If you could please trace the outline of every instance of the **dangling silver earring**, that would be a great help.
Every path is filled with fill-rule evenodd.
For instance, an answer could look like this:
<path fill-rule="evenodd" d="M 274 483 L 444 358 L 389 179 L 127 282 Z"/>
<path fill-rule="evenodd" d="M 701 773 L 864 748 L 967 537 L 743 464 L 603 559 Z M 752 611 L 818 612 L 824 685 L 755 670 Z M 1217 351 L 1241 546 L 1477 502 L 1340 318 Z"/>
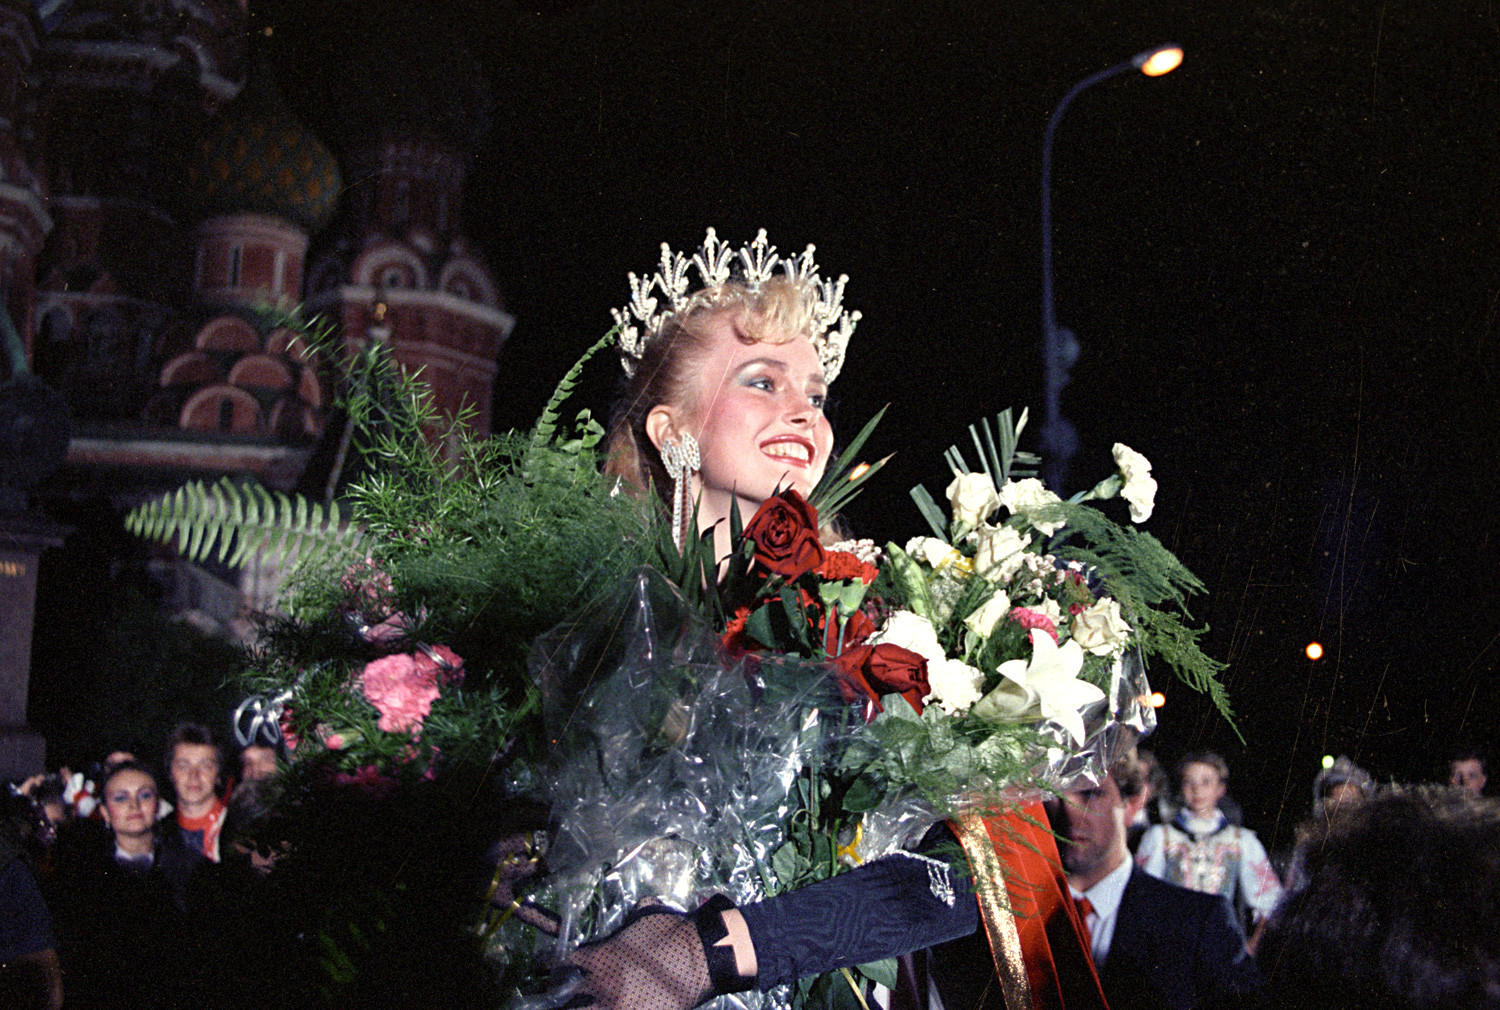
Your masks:
<path fill-rule="evenodd" d="M 684 433 L 676 441 L 665 443 L 661 454 L 666 471 L 673 481 L 673 530 L 674 542 L 680 552 L 683 546 L 687 500 L 691 493 L 691 486 L 687 477 L 701 468 L 701 460 L 699 446 L 695 438 L 689 433 Z"/>

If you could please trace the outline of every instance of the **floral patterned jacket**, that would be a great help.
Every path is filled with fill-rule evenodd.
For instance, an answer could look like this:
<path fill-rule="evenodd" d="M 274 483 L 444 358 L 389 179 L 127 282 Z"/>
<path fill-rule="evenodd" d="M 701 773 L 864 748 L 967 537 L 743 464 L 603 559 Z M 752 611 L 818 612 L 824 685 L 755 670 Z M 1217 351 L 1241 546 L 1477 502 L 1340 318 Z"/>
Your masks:
<path fill-rule="evenodd" d="M 1257 919 L 1268 916 L 1280 901 L 1283 889 L 1261 842 L 1253 831 L 1230 824 L 1220 813 L 1216 826 L 1205 832 L 1191 832 L 1182 812 L 1168 825 L 1156 825 L 1149 828 L 1141 840 L 1136 859 L 1142 869 L 1156 877 L 1197 891 L 1222 894 L 1238 907 L 1249 906 Z"/>

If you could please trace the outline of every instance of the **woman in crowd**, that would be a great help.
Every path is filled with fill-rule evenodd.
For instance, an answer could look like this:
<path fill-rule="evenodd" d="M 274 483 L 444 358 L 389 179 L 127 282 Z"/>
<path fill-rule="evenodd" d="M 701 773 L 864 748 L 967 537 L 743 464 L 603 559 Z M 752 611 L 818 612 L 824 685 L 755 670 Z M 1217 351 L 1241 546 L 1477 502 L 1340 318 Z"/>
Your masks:
<path fill-rule="evenodd" d="M 830 463 L 833 436 L 823 409 L 829 383 L 837 376 L 857 314 L 841 309 L 842 281 L 820 282 L 809 249 L 777 275 L 766 268 L 765 232 L 737 256 L 743 270 L 731 276 L 732 253 L 711 232 L 694 261 L 707 283 L 702 291 L 686 294 L 685 259 L 664 252 L 662 276 L 644 284 L 631 277 L 635 301 L 617 316 L 629 381 L 611 423 L 608 470 L 641 495 L 653 490 L 671 512 L 679 544 L 694 515 L 700 532 L 712 529 L 717 559 L 730 554 L 730 515 L 734 509 L 746 523 L 766 499 L 788 488 L 807 495 Z M 819 883 L 739 908 L 720 895 L 686 917 L 654 907 L 634 917 L 612 937 L 580 947 L 569 960 L 583 971 L 583 987 L 596 1005 L 611 1007 L 690 1007 L 716 994 L 788 983 L 798 978 L 909 952 L 977 931 L 979 918 L 968 865 L 901 851 Z M 658 314 L 652 293 L 658 284 L 670 303 Z M 1057 859 L 1052 838 L 1043 831 L 1036 839 Z M 1039 959 L 1023 937 L 1029 968 Z M 1033 885 L 1057 889 L 1051 874 Z"/>
<path fill-rule="evenodd" d="M 84 836 L 59 860 L 53 909 L 57 921 L 68 1006 L 166 1007 L 174 991 L 181 992 L 175 972 L 193 946 L 184 912 L 187 885 L 195 859 L 184 848 L 158 836 L 159 792 L 154 774 L 134 760 L 112 766 L 100 786 L 100 808 L 107 831 Z"/>

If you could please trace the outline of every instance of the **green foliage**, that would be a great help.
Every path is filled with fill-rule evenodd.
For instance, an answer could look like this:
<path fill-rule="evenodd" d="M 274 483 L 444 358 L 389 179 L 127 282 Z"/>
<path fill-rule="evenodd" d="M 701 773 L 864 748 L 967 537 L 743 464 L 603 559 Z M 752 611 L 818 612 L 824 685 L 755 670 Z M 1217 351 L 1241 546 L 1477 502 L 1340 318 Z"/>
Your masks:
<path fill-rule="evenodd" d="M 883 407 L 864 426 L 837 459 L 826 468 L 823 477 L 808 497 L 809 504 L 817 511 L 820 523 L 825 526 L 831 523 L 841 510 L 858 492 L 864 483 L 874 476 L 891 457 L 887 456 L 873 464 L 861 468 L 856 463 L 858 455 L 889 407 Z"/>
<path fill-rule="evenodd" d="M 1019 421 L 1013 420 L 1011 408 L 1007 408 L 996 415 L 993 429 L 987 417 L 968 429 L 979 463 L 979 469 L 990 477 L 997 489 L 1012 477 L 1034 476 L 1041 457 L 1017 449 L 1019 436 L 1028 419 L 1028 412 L 1023 408 Z M 918 509 L 929 524 L 935 537 L 946 538 L 948 534 L 948 519 L 925 486 L 912 487 L 910 493 Z M 959 448 L 955 444 L 945 451 L 944 458 L 955 475 L 972 472 Z"/>
<path fill-rule="evenodd" d="M 1186 624 L 1188 597 L 1206 591 L 1202 582 L 1164 545 L 1150 533 L 1117 524 L 1096 508 L 1068 503 L 1059 506 L 1068 522 L 1054 541 L 1053 550 L 1058 558 L 1082 563 L 1102 579 L 1107 593 L 1118 599 L 1145 655 L 1165 662 L 1180 681 L 1196 692 L 1207 693 L 1221 714 L 1233 724 L 1227 693 L 1217 677 L 1227 665 L 1204 654 L 1199 643 L 1207 629 Z"/>
<path fill-rule="evenodd" d="M 549 399 L 533 431 L 529 444 L 529 453 L 541 454 L 555 441 L 560 427 L 561 406 L 576 388 L 586 363 L 601 350 L 615 345 L 619 330 L 618 326 L 609 331 L 587 350 L 564 376 Z M 589 418 L 583 436 L 575 440 L 564 440 L 560 447 L 565 453 L 595 446 L 603 436 L 603 429 Z M 586 420 L 587 412 L 579 414 L 580 421 Z"/>
<path fill-rule="evenodd" d="M 157 500 L 137 507 L 125 517 L 126 529 L 137 535 L 167 543 L 175 539 L 180 555 L 195 562 L 213 559 L 238 568 L 260 555 L 311 558 L 358 551 L 358 533 L 346 529 L 337 502 L 325 507 L 301 497 L 269 490 L 254 482 L 238 483 L 226 477 L 211 484 L 196 480 Z"/>
<path fill-rule="evenodd" d="M 905 783 L 945 813 L 953 813 L 972 798 L 1011 783 L 1026 782 L 1043 740 L 1033 727 L 1022 725 L 999 727 L 974 720 L 955 719 L 944 714 L 936 705 L 928 705 L 920 716 L 897 694 L 882 699 L 887 715 L 871 724 L 868 731 L 880 743 L 875 755 L 876 767 L 888 781 Z"/>

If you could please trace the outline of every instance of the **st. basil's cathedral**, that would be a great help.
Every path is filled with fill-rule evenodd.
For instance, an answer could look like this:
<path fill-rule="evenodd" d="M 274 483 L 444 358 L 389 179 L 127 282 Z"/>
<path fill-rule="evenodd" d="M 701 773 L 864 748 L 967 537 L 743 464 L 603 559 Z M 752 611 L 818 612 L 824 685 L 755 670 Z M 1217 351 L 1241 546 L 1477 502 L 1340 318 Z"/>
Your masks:
<path fill-rule="evenodd" d="M 44 501 L 99 501 L 118 514 L 187 480 L 230 477 L 326 500 L 338 491 L 327 448 L 345 434 L 332 402 L 332 367 L 265 309 L 298 307 L 333 323 L 345 346 L 382 340 L 402 367 L 421 370 L 437 407 L 449 416 L 467 408 L 478 431 L 488 433 L 497 356 L 512 327 L 491 272 L 464 232 L 460 215 L 467 167 L 485 130 L 483 86 L 452 43 L 412 41 L 378 54 L 351 47 L 349 67 L 336 94 L 319 95 L 330 114 L 315 133 L 287 105 L 261 32 L 237 0 L 0 0 L 0 278 L 9 315 L 7 381 L 1 386 L 0 573 L 7 602 L 0 617 L 0 775 L 40 767 L 40 737 L 25 726 L 32 626 L 52 619 L 32 606 L 39 568 L 70 531 L 42 514 Z M 169 606 L 211 632 L 232 637 L 277 588 L 275 571 L 211 569 L 164 558 L 153 565 Z M 422 79 L 466 82 L 448 89 L 406 87 L 402 59 L 424 62 Z M 378 31 L 362 44 L 382 46 Z"/>

